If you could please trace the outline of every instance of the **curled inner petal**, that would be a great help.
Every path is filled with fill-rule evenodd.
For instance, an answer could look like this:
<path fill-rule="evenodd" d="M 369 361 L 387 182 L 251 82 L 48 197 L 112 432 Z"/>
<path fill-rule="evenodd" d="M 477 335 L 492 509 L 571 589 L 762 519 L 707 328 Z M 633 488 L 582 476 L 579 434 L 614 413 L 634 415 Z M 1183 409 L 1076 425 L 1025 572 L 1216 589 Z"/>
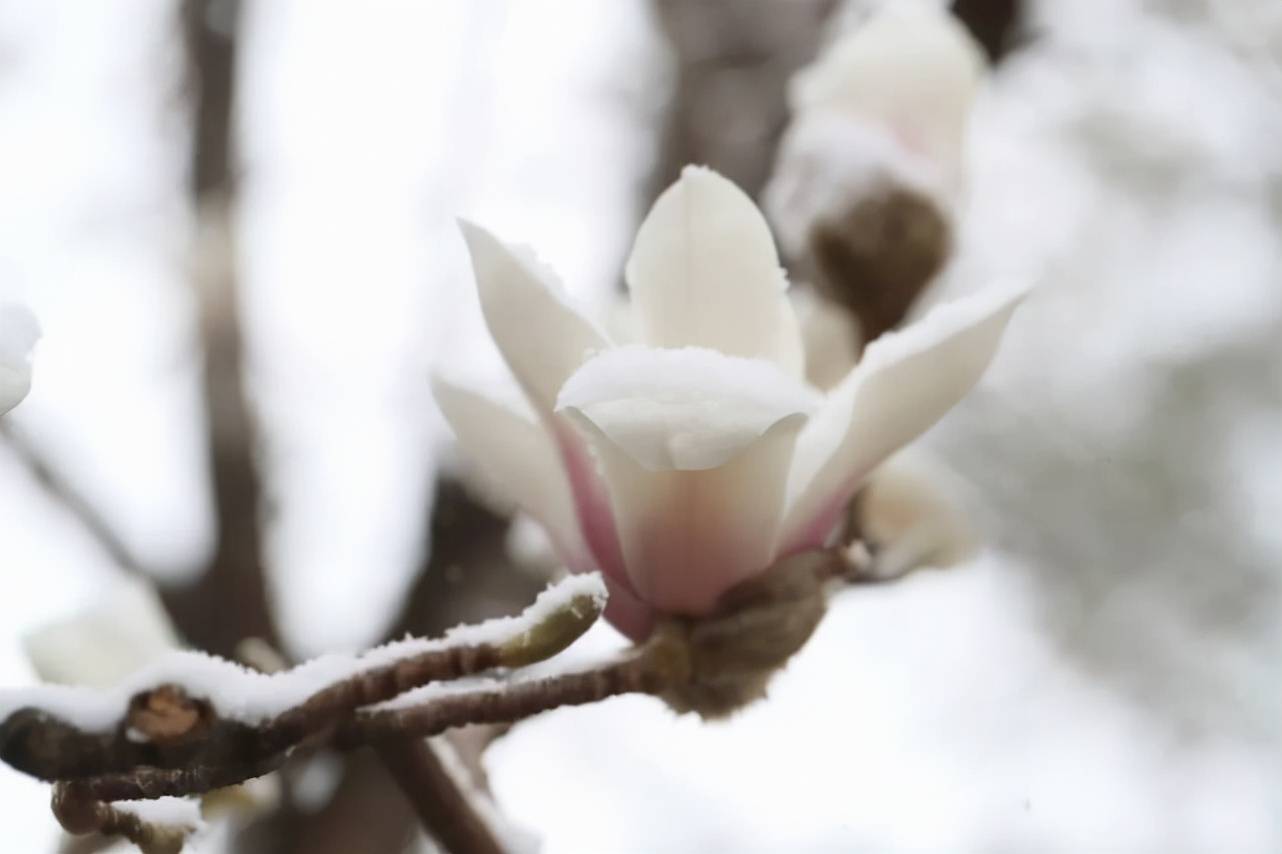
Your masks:
<path fill-rule="evenodd" d="M 768 359 L 793 376 L 801 376 L 803 355 L 797 321 L 786 295 L 787 284 L 767 222 L 749 197 L 734 184 L 709 169 L 691 166 L 684 169 L 679 180 L 659 197 L 641 227 L 625 270 L 642 342 L 655 347 L 708 347 L 730 355 Z"/>
<path fill-rule="evenodd" d="M 731 357 L 703 348 L 659 349 L 628 347 L 613 349 L 588 361 L 561 389 L 557 408 L 591 425 L 643 468 L 650 470 L 704 470 L 724 465 L 784 417 L 814 411 L 821 399 L 817 393 L 764 360 Z"/>
<path fill-rule="evenodd" d="M 628 579 L 643 599 L 664 612 L 694 614 L 707 613 L 724 590 L 770 565 L 783 508 L 784 488 L 796 436 L 818 396 L 767 362 L 729 357 L 702 349 L 662 350 L 626 348 L 597 356 L 572 377 L 559 398 L 560 409 L 579 423 L 595 449 L 606 479 Z"/>

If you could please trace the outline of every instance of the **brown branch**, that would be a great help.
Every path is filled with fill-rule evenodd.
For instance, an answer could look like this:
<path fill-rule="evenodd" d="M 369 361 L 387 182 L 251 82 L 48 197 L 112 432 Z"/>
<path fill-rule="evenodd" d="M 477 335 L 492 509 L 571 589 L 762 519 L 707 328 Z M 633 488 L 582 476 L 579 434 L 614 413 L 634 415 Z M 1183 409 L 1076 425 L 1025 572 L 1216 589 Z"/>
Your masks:
<path fill-rule="evenodd" d="M 455 780 L 433 747 L 424 740 L 410 740 L 406 742 L 380 744 L 376 746 L 377 753 L 426 828 L 445 850 L 454 854 L 504 854 L 506 849 L 492 828 L 474 807 L 461 781 Z"/>
<path fill-rule="evenodd" d="M 236 82 L 237 42 L 241 2 L 209 0 L 185 0 L 180 15 L 188 58 L 188 84 L 192 106 L 190 189 L 196 210 L 198 230 L 194 253 L 203 358 L 203 389 L 208 421 L 208 452 L 218 535 L 209 566 L 196 582 L 184 588 L 164 591 L 164 600 L 181 634 L 194 646 L 229 658 L 240 641 L 256 636 L 278 645 L 261 564 L 262 544 L 261 517 L 264 492 L 255 459 L 257 436 L 243 385 L 244 351 L 240 324 L 231 209 L 234 190 L 232 112 Z"/>
<path fill-rule="evenodd" d="M 452 625 L 474 621 L 510 611 L 515 603 L 528 601 L 540 585 L 533 577 L 513 567 L 504 548 L 509 521 L 479 505 L 459 482 L 444 476 L 438 479 L 425 549 L 428 556 L 406 600 L 405 608 L 395 624 L 390 636 L 435 634 Z M 448 847 L 455 822 L 465 827 L 485 826 L 484 818 L 474 812 L 474 802 L 457 791 L 457 784 L 451 777 L 439 775 L 430 767 L 411 769 L 388 766 L 388 770 L 428 833 Z M 481 749 L 495 737 L 498 728 L 468 727 L 470 738 L 466 744 L 454 741 L 478 788 L 484 789 L 484 773 L 479 764 Z M 345 788 L 312 823 L 340 825 L 349 808 L 343 799 L 360 798 L 360 786 Z M 420 752 L 396 753 L 400 764 L 432 763 L 436 759 Z M 432 804 L 450 802 L 457 808 L 448 816 L 438 816 Z M 294 847 L 294 851 L 314 854 L 311 847 Z M 455 740 L 461 733 L 449 733 L 444 737 Z M 348 773 L 361 774 L 360 765 Z M 385 803 L 380 809 L 389 810 L 394 805 Z"/>
<path fill-rule="evenodd" d="M 969 30 L 984 49 L 990 61 L 995 64 L 1019 46 L 1020 28 L 1023 22 L 1023 4 L 1018 0 L 953 0 L 951 7 L 953 13 Z"/>
<path fill-rule="evenodd" d="M 488 689 L 438 696 L 418 706 L 361 713 L 342 728 L 336 738 L 336 745 L 349 748 L 370 744 L 433 736 L 465 724 L 514 722 L 558 707 L 589 704 L 624 693 L 660 694 L 685 676 L 678 670 L 668 670 L 658 665 L 659 657 L 645 650 L 634 657 L 599 668 L 534 680 L 512 682 Z"/>
<path fill-rule="evenodd" d="M 187 837 L 198 828 L 150 823 L 133 813 L 115 808 L 96 797 L 88 787 L 79 781 L 57 783 L 53 788 L 52 809 L 59 822 L 68 833 L 80 836 L 95 834 L 106 836 L 122 836 L 138 846 L 144 854 L 179 854 Z"/>
<path fill-rule="evenodd" d="M 531 626 L 495 643 L 459 643 L 409 655 L 384 665 L 369 667 L 312 694 L 307 700 L 256 726 L 219 717 L 207 698 L 193 697 L 179 685 L 160 685 L 134 695 L 115 729 L 105 732 L 85 732 L 39 708 L 22 708 L 0 722 L 0 759 L 26 774 L 50 781 L 134 773 L 139 767 L 148 769 L 143 797 L 186 794 L 237 783 L 278 767 L 285 754 L 310 741 L 323 741 L 325 736 L 360 707 L 381 703 L 417 687 L 501 668 L 519 667 L 556 655 L 586 631 L 599 618 L 602 601 L 590 593 L 581 593 Z"/>
<path fill-rule="evenodd" d="M 22 771 L 63 784 L 74 783 L 72 804 L 83 808 L 65 823 L 70 827 L 131 828 L 105 805 L 118 801 L 206 793 L 278 769 L 292 756 L 329 746 L 346 749 L 375 746 L 427 828 L 455 850 L 489 852 L 500 844 L 459 783 L 420 740 L 465 725 L 514 722 L 562 706 L 587 704 L 630 692 L 659 696 L 678 711 L 694 710 L 705 717 L 724 716 L 763 695 L 768 680 L 805 643 L 824 614 L 826 583 L 851 576 L 856 567 L 835 550 L 808 552 L 779 561 L 770 571 L 730 590 L 713 613 L 700 619 L 666 619 L 646 643 L 625 657 L 594 668 L 540 678 L 502 673 L 556 655 L 598 619 L 604 603 L 595 590 L 585 590 L 551 611 L 536 603 L 538 618 L 516 626 L 501 642 L 442 646 L 364 670 L 312 694 L 307 700 L 257 726 L 218 717 L 211 703 L 169 684 L 135 694 L 116 729 L 107 733 L 85 733 L 41 709 L 24 708 L 0 722 L 0 758 Z M 401 707 L 381 705 L 421 686 L 489 672 L 503 676 L 479 688 L 403 698 Z"/>
<path fill-rule="evenodd" d="M 783 4 L 774 0 L 652 0 L 655 15 L 674 52 L 677 78 L 654 175 L 651 198 L 675 179 L 684 165 L 692 163 L 708 165 L 726 176 L 751 196 L 757 196 L 766 181 L 788 116 L 786 97 L 788 83 L 794 73 L 813 58 L 818 48 L 825 22 L 837 4 L 832 0 L 797 0 Z"/>

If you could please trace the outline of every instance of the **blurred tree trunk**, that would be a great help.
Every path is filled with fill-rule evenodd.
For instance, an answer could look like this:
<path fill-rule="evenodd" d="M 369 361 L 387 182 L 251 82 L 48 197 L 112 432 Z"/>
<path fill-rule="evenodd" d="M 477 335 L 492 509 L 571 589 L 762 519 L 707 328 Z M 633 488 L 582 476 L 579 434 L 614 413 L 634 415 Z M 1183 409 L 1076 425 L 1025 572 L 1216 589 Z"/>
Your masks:
<path fill-rule="evenodd" d="M 180 18 L 186 45 L 193 126 L 189 185 L 196 214 L 197 235 L 194 250 L 204 362 L 204 392 L 208 421 L 208 443 L 217 530 L 216 549 L 204 574 L 191 586 L 165 591 L 165 601 L 182 635 L 196 647 L 231 658 L 242 639 L 255 636 L 277 645 L 262 568 L 261 503 L 264 493 L 255 460 L 256 435 L 243 384 L 244 348 L 238 310 L 234 231 L 230 221 L 234 186 L 232 166 L 232 121 L 240 4 L 235 0 L 184 0 Z"/>
<path fill-rule="evenodd" d="M 702 164 L 717 170 L 755 198 L 767 180 L 787 118 L 786 87 L 794 72 L 816 56 L 825 22 L 838 0 L 653 0 L 656 17 L 674 52 L 676 79 L 651 191 L 646 204 L 677 177 L 684 164 Z"/>

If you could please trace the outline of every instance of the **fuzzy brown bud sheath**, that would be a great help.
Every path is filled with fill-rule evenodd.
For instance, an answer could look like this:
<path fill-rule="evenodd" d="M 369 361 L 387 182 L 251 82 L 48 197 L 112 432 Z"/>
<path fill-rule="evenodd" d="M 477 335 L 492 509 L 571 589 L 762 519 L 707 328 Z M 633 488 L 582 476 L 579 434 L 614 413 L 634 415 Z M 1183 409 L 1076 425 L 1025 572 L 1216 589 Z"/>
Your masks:
<path fill-rule="evenodd" d="M 706 719 L 723 717 L 764 696 L 768 682 L 807 641 L 826 612 L 825 581 L 838 573 L 839 556 L 827 551 L 812 551 L 786 558 L 760 576 L 731 589 L 722 599 L 717 611 L 708 617 L 670 622 L 660 630 L 669 634 L 669 642 L 679 646 L 687 659 L 688 679 L 674 684 L 661 695 L 677 712 L 694 711 Z"/>
<path fill-rule="evenodd" d="M 901 324 L 920 294 L 941 269 L 953 250 L 952 224 L 935 199 L 902 185 L 888 184 L 876 192 L 854 199 L 842 213 L 814 223 L 809 242 L 818 285 L 827 297 L 847 309 L 858 323 L 861 339 L 866 343 Z"/>

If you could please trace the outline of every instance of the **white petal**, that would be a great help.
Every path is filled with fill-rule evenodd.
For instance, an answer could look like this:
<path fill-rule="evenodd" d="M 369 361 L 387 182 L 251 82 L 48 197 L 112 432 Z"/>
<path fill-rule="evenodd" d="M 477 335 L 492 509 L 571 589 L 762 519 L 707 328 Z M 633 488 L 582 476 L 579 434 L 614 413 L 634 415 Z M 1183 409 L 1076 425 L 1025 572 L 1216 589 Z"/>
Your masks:
<path fill-rule="evenodd" d="M 12 303 L 2 303 L 0 307 L 0 416 L 15 406 L 29 393 L 31 380 L 31 352 L 40 335 L 39 326 L 33 315 L 25 307 Z"/>
<path fill-rule="evenodd" d="M 801 326 L 805 348 L 806 378 L 811 385 L 826 390 L 835 387 L 857 363 L 861 342 L 857 324 L 852 314 L 837 304 L 808 291 L 795 294 L 794 303 Z"/>
<path fill-rule="evenodd" d="M 69 619 L 47 625 L 23 637 L 25 651 L 37 675 L 46 682 L 105 688 L 114 686 L 121 680 L 180 645 L 168 616 L 153 586 L 140 578 L 124 578 L 100 601 L 88 610 Z"/>
<path fill-rule="evenodd" d="M 872 472 L 857 502 L 857 524 L 860 534 L 875 550 L 876 558 L 872 566 L 878 578 L 895 578 L 923 566 L 950 567 L 974 555 L 977 545 L 975 532 L 957 497 L 959 490 L 955 475 L 930 459 L 906 450 L 895 455 Z"/>
<path fill-rule="evenodd" d="M 626 271 L 643 343 L 656 347 L 706 346 L 729 355 L 769 359 L 793 375 L 800 375 L 803 359 L 796 319 L 786 296 L 787 283 L 768 226 L 751 199 L 732 183 L 707 168 L 685 167 L 679 180 L 659 197 L 640 228 Z"/>
<path fill-rule="evenodd" d="M 821 400 L 815 392 L 768 361 L 732 357 L 704 348 L 660 349 L 625 347 L 612 349 L 590 360 L 565 383 L 558 400 L 557 411 L 570 414 L 614 445 L 641 467 L 651 470 L 704 470 L 724 465 L 783 419 L 812 412 Z"/>
<path fill-rule="evenodd" d="M 818 62 L 798 76 L 792 96 L 793 109 L 799 113 L 827 110 L 863 119 L 885 129 L 908 148 L 928 158 L 947 171 L 957 170 L 970 108 L 987 66 L 982 49 L 953 15 L 936 4 L 913 0 L 899 0 L 883 5 L 877 13 L 853 31 L 837 40 Z"/>
<path fill-rule="evenodd" d="M 834 392 L 801 434 L 789 482 L 790 499 L 782 552 L 821 545 L 860 481 L 880 462 L 932 426 L 974 386 L 992 360 L 1009 319 L 1025 290 L 982 294 L 941 306 L 903 331 L 884 335 L 869 346 L 863 359 Z"/>
<path fill-rule="evenodd" d="M 554 275 L 535 260 L 530 253 L 507 246 L 487 230 L 465 221 L 459 223 L 470 252 L 482 308 L 489 329 L 506 362 L 537 409 L 544 415 L 550 414 L 560 387 L 588 356 L 610 345 L 602 332 L 569 303 Z"/>
<path fill-rule="evenodd" d="M 787 473 L 799 429 L 805 417 L 795 413 L 779 421 L 727 463 L 717 468 L 692 471 L 647 469 L 602 433 L 594 431 L 594 446 L 603 465 L 621 541 L 627 574 L 639 597 L 663 613 L 698 615 L 708 613 L 727 589 L 767 568 L 772 562 L 783 511 Z"/>
<path fill-rule="evenodd" d="M 553 439 L 542 425 L 503 404 L 437 376 L 432 380 L 435 398 L 466 454 L 484 480 L 483 485 L 491 494 L 516 505 L 543 525 L 561 558 L 576 572 L 593 568 L 579 529 L 568 481 Z"/>

